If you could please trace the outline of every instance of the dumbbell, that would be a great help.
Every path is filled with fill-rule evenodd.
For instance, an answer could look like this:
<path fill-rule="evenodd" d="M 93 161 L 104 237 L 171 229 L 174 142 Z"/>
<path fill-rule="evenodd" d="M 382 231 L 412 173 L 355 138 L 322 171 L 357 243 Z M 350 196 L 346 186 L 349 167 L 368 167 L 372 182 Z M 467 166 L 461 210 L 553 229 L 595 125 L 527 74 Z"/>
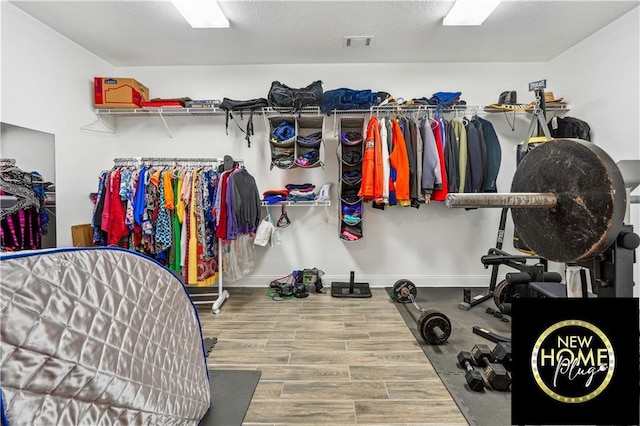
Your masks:
<path fill-rule="evenodd" d="M 471 390 L 478 392 L 483 390 L 485 386 L 484 380 L 480 371 L 473 369 L 473 358 L 468 351 L 460 351 L 457 357 L 459 363 L 462 368 L 467 370 L 465 373 L 465 379 Z"/>
<path fill-rule="evenodd" d="M 426 310 L 422 308 L 416 303 L 415 298 L 417 294 L 417 287 L 410 280 L 402 279 L 396 282 L 390 295 L 396 302 L 405 304 L 411 302 L 414 306 L 421 314 L 417 320 L 417 326 L 421 336 L 425 343 L 437 345 L 445 343 L 451 333 L 451 323 L 447 316 L 436 310 Z"/>
<path fill-rule="evenodd" d="M 511 343 L 505 342 L 498 342 L 494 348 L 492 352 L 494 357 L 497 362 L 504 366 L 507 371 L 512 371 L 512 352 Z"/>
<path fill-rule="evenodd" d="M 484 368 L 484 374 L 493 389 L 502 391 L 508 389 L 511 383 L 511 378 L 503 365 L 493 362 L 493 355 L 489 347 L 485 344 L 476 344 L 471 351 L 471 353 L 476 365 Z"/>

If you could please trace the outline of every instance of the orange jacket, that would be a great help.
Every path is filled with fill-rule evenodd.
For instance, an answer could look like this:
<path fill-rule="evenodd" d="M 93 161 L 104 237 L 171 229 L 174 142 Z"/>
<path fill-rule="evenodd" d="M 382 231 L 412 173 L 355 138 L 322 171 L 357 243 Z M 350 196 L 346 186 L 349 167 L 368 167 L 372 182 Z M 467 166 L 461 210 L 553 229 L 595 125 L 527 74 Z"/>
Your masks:
<path fill-rule="evenodd" d="M 397 119 L 393 119 L 392 124 L 392 128 L 393 150 L 390 154 L 389 158 L 391 166 L 396 170 L 395 193 L 399 204 L 405 206 L 410 202 L 410 173 L 408 157 L 404 137 L 401 128 Z"/>
<path fill-rule="evenodd" d="M 362 181 L 358 195 L 366 201 L 382 198 L 383 183 L 382 152 L 379 124 L 376 117 L 372 117 L 369 121 L 367 128 L 362 166 Z"/>

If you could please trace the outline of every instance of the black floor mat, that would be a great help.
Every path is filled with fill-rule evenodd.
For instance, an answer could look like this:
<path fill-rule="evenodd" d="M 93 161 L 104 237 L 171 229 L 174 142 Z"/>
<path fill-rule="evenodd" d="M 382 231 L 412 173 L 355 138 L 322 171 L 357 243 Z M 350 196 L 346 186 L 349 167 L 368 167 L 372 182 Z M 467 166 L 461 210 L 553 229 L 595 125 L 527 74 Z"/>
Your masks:
<path fill-rule="evenodd" d="M 211 386 L 211 407 L 200 422 L 200 426 L 229 426 L 242 425 L 245 416 L 260 378 L 262 372 L 250 370 L 209 370 L 209 374 Z"/>
<path fill-rule="evenodd" d="M 481 392 L 475 392 L 470 390 L 464 379 L 465 371 L 457 365 L 457 354 L 461 351 L 470 351 L 476 343 L 485 343 L 493 350 L 495 344 L 473 333 L 472 326 L 480 326 L 505 337 L 511 337 L 511 323 L 502 321 L 485 312 L 487 307 L 496 308 L 493 299 L 488 300 L 466 312 L 458 308 L 463 296 L 463 288 L 441 288 L 419 287 L 416 302 L 424 309 L 437 309 L 448 317 L 452 324 L 452 333 L 444 345 L 427 345 L 423 341 L 416 326 L 416 319 L 420 314 L 411 303 L 405 304 L 395 303 L 399 311 L 443 382 L 458 405 L 469 424 L 483 426 L 511 425 L 511 394 L 507 391 L 496 391 L 488 388 Z M 480 293 L 482 289 L 477 289 L 472 295 Z M 387 293 L 393 289 L 387 288 Z"/>

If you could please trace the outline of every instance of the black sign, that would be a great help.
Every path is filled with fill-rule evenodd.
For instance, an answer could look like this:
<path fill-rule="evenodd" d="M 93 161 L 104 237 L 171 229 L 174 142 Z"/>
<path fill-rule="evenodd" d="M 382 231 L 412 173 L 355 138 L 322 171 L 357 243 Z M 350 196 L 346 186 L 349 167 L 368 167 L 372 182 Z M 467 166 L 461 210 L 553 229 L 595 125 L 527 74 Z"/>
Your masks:
<path fill-rule="evenodd" d="M 529 91 L 532 91 L 540 89 L 545 89 L 546 87 L 546 79 L 542 80 L 541 80 L 529 83 Z"/>
<path fill-rule="evenodd" d="M 562 299 L 522 298 L 513 300 L 512 333 L 513 363 L 512 382 L 512 424 L 639 424 L 639 326 L 638 299 L 632 298 Z"/>

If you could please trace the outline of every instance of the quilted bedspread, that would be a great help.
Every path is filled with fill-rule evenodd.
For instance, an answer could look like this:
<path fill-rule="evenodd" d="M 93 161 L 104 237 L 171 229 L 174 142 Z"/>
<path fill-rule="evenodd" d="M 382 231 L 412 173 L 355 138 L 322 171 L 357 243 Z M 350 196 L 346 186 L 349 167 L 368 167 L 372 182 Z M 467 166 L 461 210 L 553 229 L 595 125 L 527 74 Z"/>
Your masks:
<path fill-rule="evenodd" d="M 210 389 L 199 319 L 186 290 L 176 276 L 155 262 L 139 254 L 116 248 L 90 248 L 86 249 L 63 249 L 0 255 L 0 380 L 3 424 L 70 425 L 197 424 L 210 406 Z"/>

